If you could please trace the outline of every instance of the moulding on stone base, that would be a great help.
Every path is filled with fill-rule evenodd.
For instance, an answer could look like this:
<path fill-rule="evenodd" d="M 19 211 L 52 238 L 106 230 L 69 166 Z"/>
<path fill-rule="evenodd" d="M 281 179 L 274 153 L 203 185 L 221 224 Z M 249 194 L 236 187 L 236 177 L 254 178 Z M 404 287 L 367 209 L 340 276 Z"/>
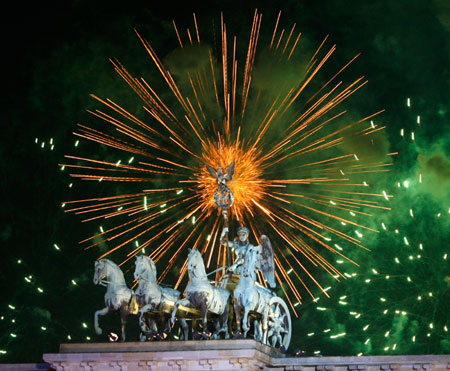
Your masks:
<path fill-rule="evenodd" d="M 448 371 L 450 362 L 450 355 L 375 356 L 347 357 L 287 357 L 277 350 L 250 339 L 231 340 L 185 341 L 158 342 L 60 344 L 60 353 L 52 354 L 44 354 L 44 360 L 57 370 L 66 371 L 102 370 L 115 371 L 170 370 L 265 370 L 279 371 L 283 370 L 316 371 Z"/>

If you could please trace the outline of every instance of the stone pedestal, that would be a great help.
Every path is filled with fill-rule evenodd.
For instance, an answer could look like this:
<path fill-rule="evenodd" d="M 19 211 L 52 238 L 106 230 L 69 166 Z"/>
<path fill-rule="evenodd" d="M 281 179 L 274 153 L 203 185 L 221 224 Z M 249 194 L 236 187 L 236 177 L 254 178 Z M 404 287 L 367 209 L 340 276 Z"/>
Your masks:
<path fill-rule="evenodd" d="M 113 371 L 162 370 L 271 370 L 276 371 L 287 370 L 312 371 L 450 371 L 450 355 L 373 356 L 351 357 L 306 357 L 298 358 L 288 357 L 276 350 L 253 340 L 247 339 L 237 340 L 181 341 L 163 342 L 152 342 L 61 344 L 59 354 L 44 354 L 43 359 L 54 369 L 60 371 L 108 370 Z"/>
<path fill-rule="evenodd" d="M 244 339 L 238 340 L 178 341 L 156 342 L 104 343 L 76 344 L 60 344 L 60 354 L 43 354 L 44 361 L 48 363 L 58 371 L 99 370 L 129 371 L 142 370 L 258 370 L 272 364 L 272 360 L 283 356 L 281 352 L 253 340 Z"/>

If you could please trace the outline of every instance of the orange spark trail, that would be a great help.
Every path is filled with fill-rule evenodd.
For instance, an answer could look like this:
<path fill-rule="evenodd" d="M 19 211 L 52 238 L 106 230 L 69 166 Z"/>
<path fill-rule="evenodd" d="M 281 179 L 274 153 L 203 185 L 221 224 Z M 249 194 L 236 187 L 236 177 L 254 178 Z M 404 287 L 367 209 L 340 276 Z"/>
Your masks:
<path fill-rule="evenodd" d="M 216 47 L 209 47 L 208 37 L 200 36 L 196 13 L 190 28 L 178 29 L 173 20 L 179 61 L 158 55 L 148 40 L 135 31 L 161 82 L 134 76 L 117 60 L 111 60 L 112 67 L 136 96 L 140 104 L 138 109 L 128 109 L 113 100 L 90 95 L 101 108 L 90 110 L 94 124 L 78 125 L 74 134 L 89 154 L 66 156 L 66 166 L 75 180 L 88 180 L 99 196 L 88 195 L 67 203 L 69 212 L 79 215 L 85 223 L 102 223 L 101 231 L 81 241 L 84 248 L 96 248 L 101 258 L 107 256 L 122 260 L 121 265 L 129 266 L 132 258 L 146 249 L 155 262 L 164 267 L 158 280 L 173 279 L 172 271 L 177 273 L 176 288 L 186 280 L 186 248 L 198 248 L 202 252 L 207 268 L 212 270 L 225 265 L 227 247 L 220 245 L 220 235 L 224 226 L 224 218 L 215 201 L 217 182 L 204 165 L 225 169 L 234 161 L 235 165 L 233 177 L 227 184 L 235 201 L 227 213 L 231 234 L 238 225 L 248 225 L 256 242 L 263 233 L 273 241 L 276 268 L 275 276 L 293 310 L 305 292 L 313 298 L 327 294 L 322 286 L 322 272 L 341 279 L 346 277 L 331 263 L 334 256 L 359 264 L 334 247 L 340 242 L 349 248 L 369 249 L 361 234 L 350 235 L 349 227 L 364 230 L 365 234 L 378 233 L 369 219 L 388 210 L 391 196 L 378 191 L 374 175 L 380 176 L 391 169 L 392 159 L 366 158 L 354 149 L 384 133 L 385 125 L 370 125 L 368 121 L 383 111 L 357 118 L 343 106 L 368 83 L 364 76 L 346 77 L 359 54 L 329 73 L 325 68 L 336 49 L 325 36 L 311 57 L 305 58 L 296 24 L 284 27 L 279 12 L 271 35 L 262 36 L 262 15 L 256 10 L 244 45 L 231 33 L 221 13 Z M 262 274 L 258 273 L 259 282 L 265 285 Z M 176 62 L 182 61 L 184 67 L 177 69 Z"/>

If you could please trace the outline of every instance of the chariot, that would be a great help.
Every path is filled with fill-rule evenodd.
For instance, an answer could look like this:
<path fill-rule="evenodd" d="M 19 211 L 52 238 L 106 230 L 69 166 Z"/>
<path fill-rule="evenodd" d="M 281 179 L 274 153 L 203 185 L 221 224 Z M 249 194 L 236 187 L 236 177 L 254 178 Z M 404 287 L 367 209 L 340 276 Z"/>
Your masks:
<path fill-rule="evenodd" d="M 233 203 L 233 196 L 226 184 L 232 177 L 234 172 L 234 161 L 227 167 L 225 175 L 220 167 L 216 170 L 207 165 L 208 170 L 218 183 L 215 201 L 224 216 L 225 225 L 221 238 L 221 244 L 227 247 L 227 265 L 209 274 L 219 271 L 225 272 L 215 281 L 209 281 L 201 253 L 196 249 L 189 249 L 187 268 L 189 280 L 183 294 L 179 291 L 158 284 L 155 264 L 149 256 L 137 256 L 134 277 L 138 284 L 134 294 L 127 288 L 120 268 L 109 260 L 103 259 L 97 262 L 94 283 L 104 283 L 108 288 L 105 297 L 106 307 L 95 313 L 95 326 L 97 333 L 101 333 L 98 323 L 98 316 L 116 310 L 120 310 L 122 321 L 122 340 L 126 339 L 124 329 L 127 314 L 133 313 L 130 303 L 136 302 L 139 307 L 139 321 L 141 329 L 141 340 L 161 340 L 169 336 L 177 322 L 181 330 L 179 337 L 185 340 L 189 339 L 189 329 L 188 322 L 192 323 L 192 337 L 196 339 L 245 338 L 249 336 L 263 343 L 286 351 L 291 340 L 292 328 L 290 313 L 285 301 L 268 287 L 275 288 L 275 272 L 273 252 L 270 240 L 264 234 L 260 238 L 260 244 L 256 246 L 250 244 L 248 238 L 249 230 L 241 226 L 238 230 L 239 238 L 234 241 L 228 241 L 228 225 L 227 210 Z M 231 266 L 230 253 L 233 249 L 237 258 Z M 262 279 L 263 284 L 256 281 L 257 271 Z"/>
<path fill-rule="evenodd" d="M 135 292 L 127 288 L 119 267 L 107 258 L 96 262 L 95 283 L 102 283 L 108 287 L 105 296 L 106 307 L 95 313 L 95 328 L 98 334 L 102 334 L 98 322 L 98 317 L 113 311 L 120 311 L 122 322 L 122 340 L 125 341 L 125 324 L 127 314 L 139 314 L 141 331 L 141 341 L 152 340 L 163 340 L 171 334 L 178 338 L 186 340 L 191 336 L 195 339 L 221 339 L 251 337 L 267 345 L 285 350 L 289 347 L 292 331 L 292 324 L 289 310 L 284 300 L 270 289 L 254 281 L 249 273 L 255 261 L 255 253 L 247 253 L 242 274 L 226 272 L 216 281 L 210 281 L 206 274 L 201 254 L 196 250 L 191 250 L 189 254 L 188 270 L 190 277 L 183 299 L 181 292 L 158 284 L 156 278 L 156 268 L 151 258 L 142 255 L 137 257 L 134 277 L 139 282 Z M 179 335 L 172 334 L 175 324 L 179 324 Z"/>

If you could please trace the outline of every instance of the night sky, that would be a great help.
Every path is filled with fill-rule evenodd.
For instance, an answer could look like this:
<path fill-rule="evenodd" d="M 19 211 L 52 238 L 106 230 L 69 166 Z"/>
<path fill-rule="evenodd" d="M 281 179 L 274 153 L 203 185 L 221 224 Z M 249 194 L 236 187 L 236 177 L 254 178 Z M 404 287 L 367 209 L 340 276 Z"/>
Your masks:
<path fill-rule="evenodd" d="M 353 0 L 298 1 L 275 1 L 262 5 L 255 1 L 208 1 L 206 6 L 194 1 L 179 8 L 171 3 L 136 2 L 132 4 L 78 1 L 24 5 L 15 3 L 13 10 L 3 14 L 2 102 L 1 183 L 2 200 L 0 234 L 2 253 L 0 279 L 2 298 L 0 305 L 0 362 L 38 362 L 44 352 L 56 352 L 60 342 L 106 341 L 106 336 L 98 337 L 93 330 L 93 315 L 103 304 L 104 289 L 92 285 L 93 263 L 100 253 L 97 249 L 85 250 L 77 243 L 93 233 L 93 226 L 82 222 L 77 216 L 62 212 L 61 203 L 88 194 L 93 189 L 70 178 L 60 167 L 66 154 L 82 155 L 88 145 L 76 147 L 73 132 L 77 123 L 89 123 L 93 117 L 85 111 L 97 106 L 89 94 L 114 98 L 138 107 L 140 102 L 114 71 L 108 58 L 116 58 L 135 74 L 145 74 L 151 63 L 133 29 L 144 36 L 164 60 L 177 45 L 172 20 L 182 29 L 191 26 L 194 11 L 203 34 L 214 44 L 213 30 L 219 23 L 222 10 L 230 32 L 247 41 L 255 6 L 263 15 L 263 38 L 270 37 L 278 12 L 282 11 L 282 22 L 287 28 L 295 22 L 304 35 L 307 49 L 317 47 L 327 34 L 338 49 L 332 65 L 343 65 L 357 53 L 362 53 L 350 70 L 356 75 L 365 75 L 370 82 L 347 107 L 356 113 L 385 109 L 381 119 L 386 126 L 385 143 L 390 152 L 398 152 L 392 172 L 379 176 L 377 187 L 394 195 L 390 205 L 392 212 L 378 212 L 373 222 L 381 232 L 364 242 L 372 249 L 370 253 L 359 251 L 349 255 L 362 265 L 351 270 L 359 275 L 332 286 L 330 299 L 323 298 L 315 303 L 307 295 L 299 310 L 300 318 L 295 320 L 296 337 L 292 340 L 291 351 L 300 349 L 311 355 L 319 352 L 326 355 L 450 353 L 449 318 L 447 307 L 450 303 L 450 266 L 449 262 L 450 212 L 449 61 L 450 4 L 442 0 L 360 1 Z M 106 330 L 118 332 L 119 319 L 112 316 L 102 322 Z M 129 340 L 137 340 L 136 320 L 130 320 Z M 101 147 L 99 157 L 108 156 L 108 151 Z M 106 194 L 109 190 L 103 187 L 99 193 Z"/>

